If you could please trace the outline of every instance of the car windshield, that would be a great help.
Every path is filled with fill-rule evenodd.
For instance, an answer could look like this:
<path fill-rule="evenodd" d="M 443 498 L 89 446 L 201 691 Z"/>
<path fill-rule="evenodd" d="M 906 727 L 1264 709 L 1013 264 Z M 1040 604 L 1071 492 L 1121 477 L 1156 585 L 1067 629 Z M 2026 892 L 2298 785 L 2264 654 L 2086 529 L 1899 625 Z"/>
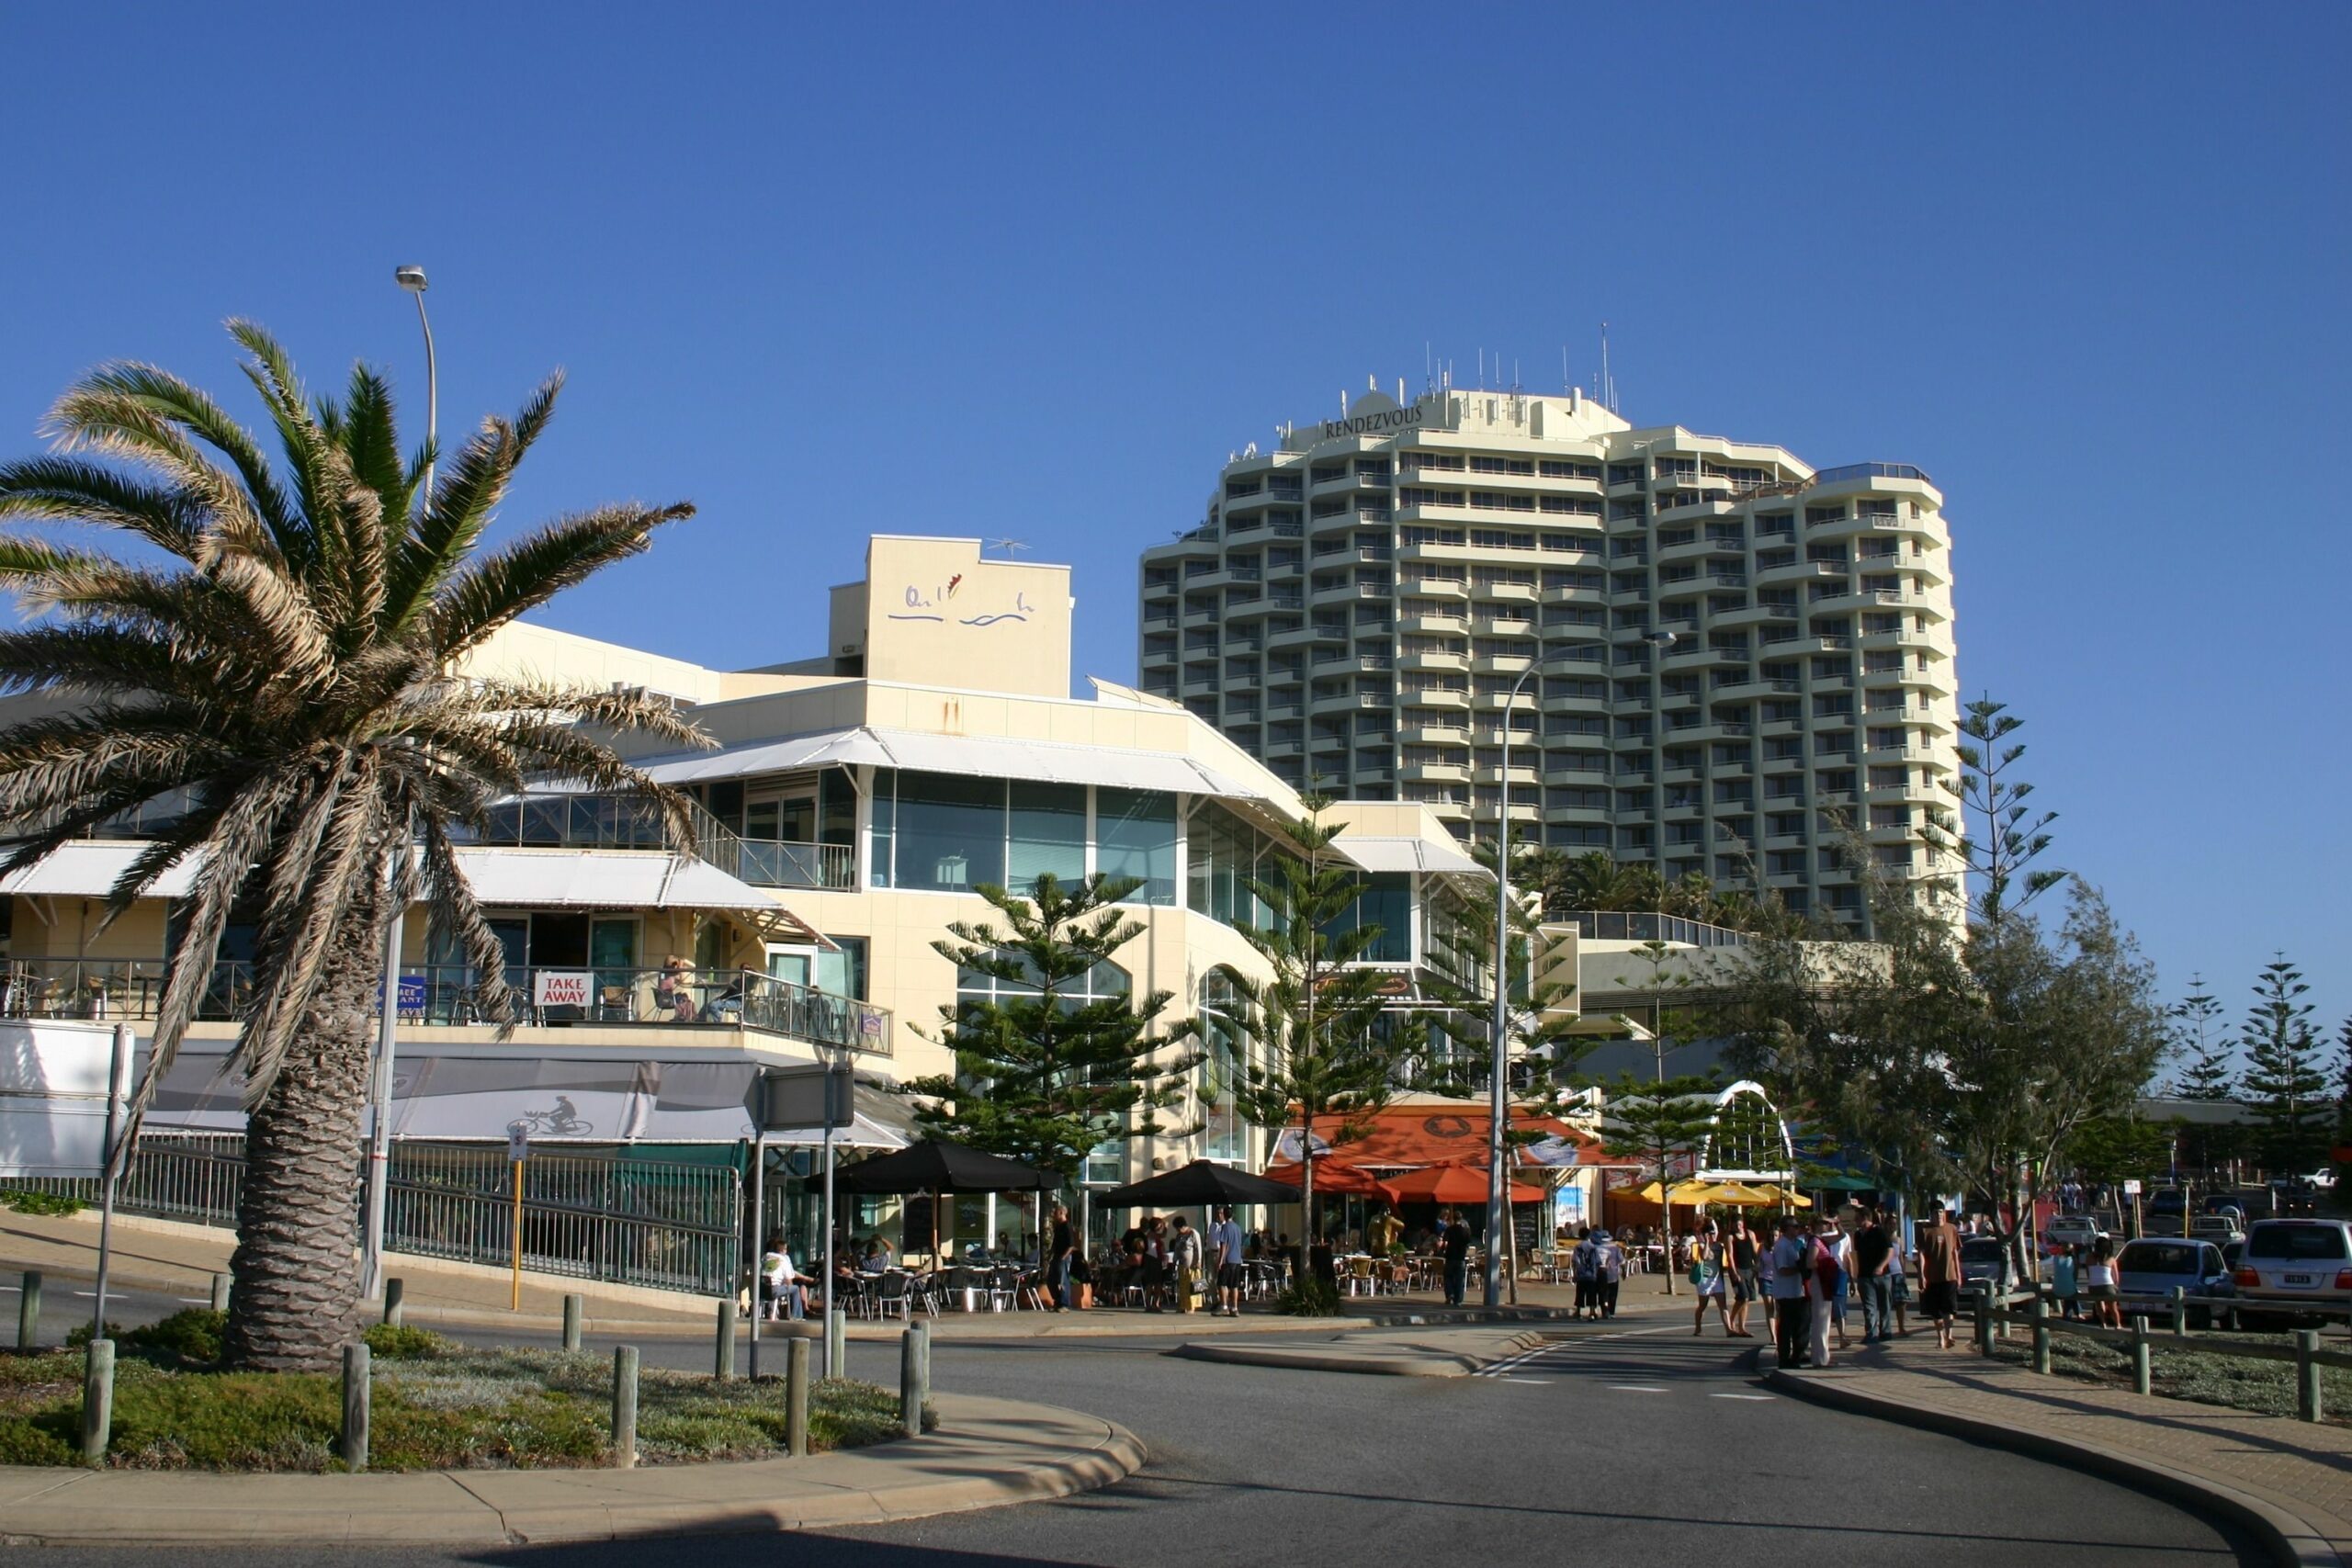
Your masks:
<path fill-rule="evenodd" d="M 1962 1256 L 1964 1261 L 1976 1262 L 1998 1261 L 2002 1256 L 2003 1245 L 1997 1238 L 1984 1237 L 1963 1239 L 1962 1246 Z"/>
<path fill-rule="evenodd" d="M 2200 1258 L 2205 1249 L 2182 1243 L 2140 1241 L 2130 1244 L 2122 1251 L 2118 1262 L 2125 1272 L 2188 1275 L 2198 1271 Z"/>
<path fill-rule="evenodd" d="M 2271 1259 L 2343 1259 L 2348 1255 L 2343 1228 L 2333 1224 L 2258 1224 L 2247 1241 L 2246 1257 Z"/>

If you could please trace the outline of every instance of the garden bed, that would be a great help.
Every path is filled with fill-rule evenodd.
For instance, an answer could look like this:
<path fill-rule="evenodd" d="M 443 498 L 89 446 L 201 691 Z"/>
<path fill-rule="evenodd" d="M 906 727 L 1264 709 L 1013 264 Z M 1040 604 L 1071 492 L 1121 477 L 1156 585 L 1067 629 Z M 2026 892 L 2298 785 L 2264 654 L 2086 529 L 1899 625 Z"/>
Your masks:
<path fill-rule="evenodd" d="M 580 1351 L 468 1348 L 420 1330 L 376 1328 L 368 1332 L 374 1367 L 368 1467 L 374 1471 L 591 1467 L 611 1464 L 611 1358 Z M 343 1409 L 340 1375 L 215 1371 L 221 1314 L 196 1310 L 119 1336 L 109 1466 L 122 1468 L 326 1472 L 343 1468 L 334 1453 Z M 639 1463 L 658 1464 L 783 1457 L 787 1438 L 785 1382 L 780 1377 L 719 1382 L 707 1375 L 645 1368 L 639 1374 Z M 84 1351 L 0 1354 L 0 1464 L 78 1465 Z M 897 1393 L 872 1384 L 831 1378 L 812 1383 L 808 1415 L 812 1451 L 879 1443 L 902 1434 Z"/>
<path fill-rule="evenodd" d="M 2151 1388 L 2155 1394 L 2266 1415 L 2294 1416 L 2297 1407 L 2295 1365 L 2287 1361 L 2243 1359 L 2196 1350 L 2197 1343 L 2247 1343 L 2275 1348 L 2292 1342 L 2278 1335 L 2198 1335 L 2184 1343 L 2153 1332 L 2150 1338 Z M 2052 1374 L 2125 1390 L 2133 1386 L 2130 1350 L 2055 1331 L 2051 1336 Z M 2352 1370 L 2321 1368 L 2323 1420 L 2333 1425 L 2352 1425 Z M 1996 1359 L 2011 1363 L 2030 1364 L 2030 1337 L 2016 1333 L 2008 1341 L 1995 1343 Z"/>

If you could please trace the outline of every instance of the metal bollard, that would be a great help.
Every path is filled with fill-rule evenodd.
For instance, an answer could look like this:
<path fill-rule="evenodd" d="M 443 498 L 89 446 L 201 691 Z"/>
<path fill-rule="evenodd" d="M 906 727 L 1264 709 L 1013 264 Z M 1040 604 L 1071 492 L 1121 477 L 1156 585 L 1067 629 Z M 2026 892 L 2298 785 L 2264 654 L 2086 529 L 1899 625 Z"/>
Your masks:
<path fill-rule="evenodd" d="M 365 1342 L 345 1344 L 343 1353 L 343 1418 L 338 1450 L 349 1471 L 356 1473 L 367 1469 L 369 1443 L 371 1378 L 370 1349 Z"/>
<path fill-rule="evenodd" d="M 825 1328 L 825 1352 L 821 1371 L 822 1376 L 829 1378 L 846 1377 L 846 1359 L 845 1312 L 838 1307 L 828 1312 Z"/>
<path fill-rule="evenodd" d="M 1990 1282 L 1980 1282 L 1977 1294 L 1974 1330 L 1977 1353 L 1986 1357 L 1991 1357 L 1994 1333 L 1993 1314 L 1995 1308 L 1996 1286 Z"/>
<path fill-rule="evenodd" d="M 929 1393 L 929 1335 L 926 1324 L 915 1323 L 903 1333 L 901 1344 L 901 1406 L 902 1432 L 905 1437 L 915 1438 L 922 1436 L 922 1411 Z"/>
<path fill-rule="evenodd" d="M 637 1461 L 636 1441 L 638 1418 L 639 1353 L 635 1346 L 621 1346 L 615 1350 L 612 1418 L 614 1461 L 615 1468 L 632 1469 Z"/>
<path fill-rule="evenodd" d="M 2170 1331 L 2175 1337 L 2186 1336 L 2188 1322 L 2188 1311 L 2186 1302 L 2186 1291 L 2184 1287 L 2175 1286 L 2170 1290 L 2171 1306 L 2171 1319 Z"/>
<path fill-rule="evenodd" d="M 38 1270 L 27 1270 L 22 1273 L 17 1338 L 17 1348 L 29 1350 L 37 1346 L 41 1305 L 43 1275 Z"/>
<path fill-rule="evenodd" d="M 210 1311 L 225 1313 L 229 1310 L 232 1281 L 232 1276 L 224 1272 L 214 1272 L 210 1278 Z"/>
<path fill-rule="evenodd" d="M 87 1347 L 83 1402 L 82 1452 L 85 1462 L 94 1468 L 102 1467 L 110 1435 L 111 1407 L 115 1365 L 115 1344 L 110 1338 L 93 1339 Z"/>
<path fill-rule="evenodd" d="M 393 1326 L 401 1326 L 404 1322 L 404 1280 L 397 1277 L 389 1277 L 385 1280 L 383 1315 L 384 1324 Z"/>
<path fill-rule="evenodd" d="M 811 1338 L 806 1335 L 788 1337 L 786 1348 L 786 1391 L 787 1423 L 787 1452 L 791 1457 L 803 1458 L 809 1453 L 808 1408 Z"/>
<path fill-rule="evenodd" d="M 2299 1420 L 2317 1424 L 2323 1417 L 2321 1368 L 2314 1359 L 2318 1348 L 2318 1330 L 2302 1329 L 2296 1332 L 2297 1413 Z"/>
<path fill-rule="evenodd" d="M 582 1349 L 584 1297 L 577 1293 L 568 1293 L 563 1297 L 562 1348 L 569 1352 Z"/>
<path fill-rule="evenodd" d="M 738 1302 L 731 1296 L 721 1299 L 718 1303 L 715 1348 L 714 1377 L 721 1381 L 730 1381 L 734 1375 L 734 1357 L 738 1308 Z"/>
<path fill-rule="evenodd" d="M 2146 1396 L 2152 1393 L 2152 1371 L 2147 1320 L 2142 1316 L 2134 1316 L 2130 1321 L 2131 1343 L 2134 1393 Z"/>
<path fill-rule="evenodd" d="M 2030 1303 L 2032 1367 L 2036 1373 L 2046 1375 L 2052 1372 L 2052 1336 L 2048 1322 L 2048 1304 L 2038 1292 Z"/>

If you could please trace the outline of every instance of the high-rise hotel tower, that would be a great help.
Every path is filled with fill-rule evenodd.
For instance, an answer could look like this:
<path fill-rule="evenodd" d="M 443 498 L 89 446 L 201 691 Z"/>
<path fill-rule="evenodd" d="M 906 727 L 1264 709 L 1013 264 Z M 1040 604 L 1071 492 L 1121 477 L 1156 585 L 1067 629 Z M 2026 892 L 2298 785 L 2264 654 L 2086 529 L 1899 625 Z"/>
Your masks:
<path fill-rule="evenodd" d="M 1950 538 L 1939 492 L 1917 468 L 1876 462 L 1815 469 L 1782 448 L 1629 423 L 1583 396 L 1442 389 L 1405 403 L 1361 394 L 1340 418 L 1286 428 L 1276 449 L 1229 458 L 1199 526 L 1142 556 L 1140 659 L 1143 689 L 1183 703 L 1295 785 L 1344 797 L 1424 801 L 1464 835 L 1489 836 L 1507 792 L 1517 838 L 1652 864 L 1670 882 L 1698 871 L 1725 888 L 1767 881 L 1792 907 L 1836 915 L 1861 907 L 1851 859 L 1858 833 L 1878 863 L 1921 875 L 1952 869 L 1919 836 L 1928 811 L 1948 812 L 1958 761 Z M 1512 749 L 1506 780 L 1499 745 L 1508 722 Z"/>

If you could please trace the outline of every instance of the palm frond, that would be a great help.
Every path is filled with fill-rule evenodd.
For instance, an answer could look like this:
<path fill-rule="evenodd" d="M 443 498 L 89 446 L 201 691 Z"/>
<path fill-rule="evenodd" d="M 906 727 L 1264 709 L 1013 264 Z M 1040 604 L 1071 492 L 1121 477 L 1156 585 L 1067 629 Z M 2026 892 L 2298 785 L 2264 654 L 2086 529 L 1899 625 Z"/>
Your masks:
<path fill-rule="evenodd" d="M 498 629 L 606 567 L 647 549 L 653 527 L 694 515 L 690 503 L 656 508 L 629 505 L 605 508 L 560 520 L 495 554 L 479 559 L 456 577 L 435 599 L 432 641 L 443 659 L 451 659 L 479 645 Z"/>

